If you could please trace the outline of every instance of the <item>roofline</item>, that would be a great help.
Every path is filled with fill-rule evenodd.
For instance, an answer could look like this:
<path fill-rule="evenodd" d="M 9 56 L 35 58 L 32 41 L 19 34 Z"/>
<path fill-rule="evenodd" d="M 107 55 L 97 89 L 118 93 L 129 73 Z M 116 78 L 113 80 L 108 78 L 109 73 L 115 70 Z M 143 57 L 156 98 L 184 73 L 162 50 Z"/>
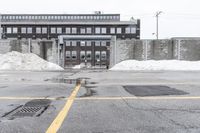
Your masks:
<path fill-rule="evenodd" d="M 66 21 L 68 22 L 64 21 L 55 21 L 57 22 L 50 21 L 52 22 L 44 21 L 32 21 L 16 22 L 1 22 L 1 25 L 135 25 L 137 24 L 137 20 L 135 21 L 95 21 L 97 22 L 91 21 Z"/>
<path fill-rule="evenodd" d="M 19 15 L 23 15 L 21 16 L 26 15 L 27 16 L 28 15 L 32 15 L 36 16 L 39 15 L 37 16 L 44 15 L 64 15 L 69 16 L 73 15 L 76 16 L 81 15 L 79 16 L 86 15 L 99 15 L 100 16 L 109 15 L 113 16 L 111 15 L 116 15 L 120 16 L 120 14 L 109 14 L 111 13 L 107 14 L 94 14 L 96 13 L 92 14 L 93 13 L 89 14 L 64 14 L 66 13 L 60 14 L 3 14 L 1 13 L 0 15 L 13 15 L 11 16 Z"/>

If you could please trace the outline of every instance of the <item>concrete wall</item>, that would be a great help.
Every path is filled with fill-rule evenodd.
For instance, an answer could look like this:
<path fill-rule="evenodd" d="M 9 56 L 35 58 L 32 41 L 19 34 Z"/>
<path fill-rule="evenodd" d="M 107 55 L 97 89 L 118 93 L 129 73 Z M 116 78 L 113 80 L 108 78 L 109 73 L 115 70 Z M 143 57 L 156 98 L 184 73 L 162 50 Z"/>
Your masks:
<path fill-rule="evenodd" d="M 120 62 L 124 60 L 132 59 L 139 60 L 169 60 L 173 59 L 182 60 L 186 60 L 195 61 L 200 60 L 200 38 L 193 39 L 187 38 L 175 38 L 175 39 L 155 40 L 116 40 L 116 43 L 111 43 L 111 55 L 113 56 L 110 64 L 111 67 L 115 64 Z M 112 51 L 116 51 L 116 55 L 112 53 L 115 53 Z M 115 63 L 114 61 L 115 57 L 116 59 Z"/>
<path fill-rule="evenodd" d="M 29 40 L 31 41 L 27 40 L 10 40 L 6 39 L 8 40 L 0 40 L 0 54 L 4 54 L 11 51 L 17 51 L 23 53 L 29 53 L 29 51 L 48 61 L 55 63 L 57 63 L 57 49 L 55 40 L 49 40 L 51 41 L 43 40 Z M 30 45 L 28 44 L 30 43 Z"/>

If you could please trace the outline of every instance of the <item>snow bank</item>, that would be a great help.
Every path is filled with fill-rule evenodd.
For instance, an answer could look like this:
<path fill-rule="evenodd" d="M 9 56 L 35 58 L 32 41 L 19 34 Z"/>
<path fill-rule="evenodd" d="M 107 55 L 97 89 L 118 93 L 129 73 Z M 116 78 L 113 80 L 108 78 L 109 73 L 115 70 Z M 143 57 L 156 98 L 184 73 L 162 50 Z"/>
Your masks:
<path fill-rule="evenodd" d="M 63 68 L 57 65 L 46 61 L 42 59 L 38 56 L 34 54 L 30 53 L 31 54 L 23 54 L 15 51 L 4 54 L 0 54 L 0 70 L 63 70 Z"/>
<path fill-rule="evenodd" d="M 110 69 L 111 70 L 117 71 L 118 70 L 169 70 L 182 71 L 186 70 L 184 71 L 190 70 L 188 71 L 196 70 L 200 70 L 200 61 L 187 61 L 169 60 L 163 60 L 157 61 L 153 60 L 143 61 L 130 60 L 126 60 L 121 62 Z"/>
<path fill-rule="evenodd" d="M 86 64 L 82 63 L 78 65 L 76 65 L 73 67 L 71 68 L 74 69 L 80 69 L 85 67 L 85 65 Z"/>

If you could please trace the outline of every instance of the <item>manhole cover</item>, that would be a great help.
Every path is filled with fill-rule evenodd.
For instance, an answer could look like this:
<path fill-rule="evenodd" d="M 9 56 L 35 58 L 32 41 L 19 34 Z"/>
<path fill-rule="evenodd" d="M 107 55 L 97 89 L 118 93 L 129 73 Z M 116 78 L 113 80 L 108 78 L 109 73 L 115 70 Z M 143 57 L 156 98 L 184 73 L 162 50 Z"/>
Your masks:
<path fill-rule="evenodd" d="M 128 92 L 133 95 L 138 96 L 155 96 L 170 95 L 184 95 L 189 93 L 183 91 L 168 87 L 169 86 L 164 86 L 154 85 L 150 86 L 146 85 L 148 86 L 123 86 L 127 92 Z"/>
<path fill-rule="evenodd" d="M 33 100 L 28 102 L 24 105 L 19 106 L 13 110 L 5 114 L 3 117 L 15 118 L 18 117 L 16 118 L 21 117 L 39 117 L 49 106 L 51 102 L 50 100 L 46 99 L 39 99 L 37 100 Z"/>

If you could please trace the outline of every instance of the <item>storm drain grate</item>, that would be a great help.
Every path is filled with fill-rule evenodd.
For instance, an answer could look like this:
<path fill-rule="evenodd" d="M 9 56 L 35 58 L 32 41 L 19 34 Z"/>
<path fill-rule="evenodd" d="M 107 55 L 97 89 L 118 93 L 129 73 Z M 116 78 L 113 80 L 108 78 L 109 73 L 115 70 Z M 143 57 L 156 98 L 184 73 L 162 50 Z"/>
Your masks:
<path fill-rule="evenodd" d="M 51 102 L 50 100 L 43 99 L 41 100 L 33 100 L 28 102 L 24 105 L 22 107 L 22 105 L 7 113 L 2 117 L 5 117 L 14 118 L 18 117 L 16 118 L 21 117 L 39 117 L 49 106 Z"/>

